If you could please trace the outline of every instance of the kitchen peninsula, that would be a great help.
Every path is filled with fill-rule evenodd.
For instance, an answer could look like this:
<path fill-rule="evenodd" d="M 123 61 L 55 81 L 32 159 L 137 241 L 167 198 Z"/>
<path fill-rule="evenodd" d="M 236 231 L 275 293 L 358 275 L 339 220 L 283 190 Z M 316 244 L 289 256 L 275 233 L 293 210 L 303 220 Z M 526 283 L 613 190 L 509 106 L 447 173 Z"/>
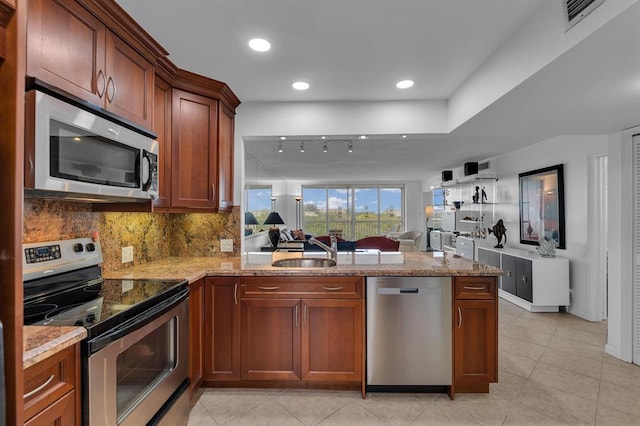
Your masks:
<path fill-rule="evenodd" d="M 451 291 L 453 375 L 451 383 L 446 384 L 446 391 L 452 399 L 456 392 L 488 392 L 490 383 L 497 381 L 497 279 L 502 273 L 500 269 L 442 253 L 397 253 L 395 259 L 378 257 L 376 262 L 359 257 L 359 253 L 340 253 L 337 265 L 332 267 L 286 268 L 271 266 L 270 257 L 266 262 L 253 260 L 252 255 L 208 257 L 172 257 L 107 274 L 108 278 L 131 279 L 150 278 L 167 279 L 186 278 L 190 283 L 190 346 L 192 390 L 201 385 L 209 387 L 291 387 L 349 389 L 361 389 L 364 397 L 366 388 L 365 303 L 366 277 L 451 277 Z"/>

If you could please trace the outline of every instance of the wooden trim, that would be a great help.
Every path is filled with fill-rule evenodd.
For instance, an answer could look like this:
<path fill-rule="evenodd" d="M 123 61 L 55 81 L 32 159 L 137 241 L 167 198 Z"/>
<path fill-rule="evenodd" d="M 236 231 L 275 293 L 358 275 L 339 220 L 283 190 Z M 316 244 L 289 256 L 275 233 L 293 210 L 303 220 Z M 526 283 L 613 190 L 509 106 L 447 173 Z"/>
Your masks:
<path fill-rule="evenodd" d="M 10 20 L 13 16 L 15 11 L 15 1 L 13 0 L 10 2 L 7 0 L 0 0 L 0 27 L 7 27 Z"/>
<path fill-rule="evenodd" d="M 226 106 L 235 112 L 235 108 L 241 103 L 234 93 L 225 83 L 184 70 L 178 69 L 172 84 L 173 87 L 219 100 Z"/>
<path fill-rule="evenodd" d="M 115 1 L 103 0 L 76 0 L 98 18 L 111 30 L 126 41 L 130 45 L 148 60 L 152 63 L 155 63 L 158 57 L 166 56 L 170 53 L 150 35 L 129 15 Z"/>
<path fill-rule="evenodd" d="M 5 362 L 7 425 L 24 424 L 23 401 L 24 380 L 23 367 L 23 301 L 21 247 L 22 242 L 23 190 L 24 107 L 26 48 L 26 23 L 27 1 L 20 0 L 7 23 L 4 35 L 6 53 L 5 60 L 0 65 L 0 112 L 0 136 L 0 150 L 2 151 L 3 165 L 0 169 L 0 195 L 4 207 L 0 213 L 0 251 L 4 254 L 0 259 L 0 318 L 3 323 L 5 350 Z M 1 19 L 6 20 L 6 5 L 12 5 L 5 0 L 0 0 L 3 10 Z"/>

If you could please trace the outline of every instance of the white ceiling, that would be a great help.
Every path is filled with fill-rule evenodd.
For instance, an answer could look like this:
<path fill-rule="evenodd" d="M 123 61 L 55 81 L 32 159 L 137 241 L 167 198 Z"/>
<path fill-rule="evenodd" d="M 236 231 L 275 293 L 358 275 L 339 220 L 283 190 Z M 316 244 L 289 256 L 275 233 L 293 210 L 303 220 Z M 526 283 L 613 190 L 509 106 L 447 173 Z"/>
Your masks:
<path fill-rule="evenodd" d="M 508 40 L 550 0 L 219 0 L 118 0 L 119 4 L 170 52 L 170 57 L 179 67 L 226 82 L 243 103 L 281 101 L 447 100 Z M 325 155 L 320 140 L 308 141 L 302 155 L 297 144 L 278 155 L 276 137 L 245 137 L 246 151 L 286 179 L 363 180 L 363 171 L 375 170 L 373 178 L 383 180 L 411 179 L 468 162 L 487 158 L 560 134 L 609 134 L 640 123 L 640 32 L 636 14 L 620 17 L 596 32 L 447 135 L 411 135 L 407 140 L 381 135 L 362 141 L 352 139 L 355 135 L 332 135 Z M 246 43 L 252 37 L 264 37 L 272 43 L 272 50 L 261 54 L 249 50 Z M 416 80 L 415 87 L 401 92 L 394 84 L 403 78 Z M 309 81 L 311 89 L 299 93 L 290 87 L 295 80 Z M 345 140 L 354 140 L 354 154 L 347 155 Z"/>

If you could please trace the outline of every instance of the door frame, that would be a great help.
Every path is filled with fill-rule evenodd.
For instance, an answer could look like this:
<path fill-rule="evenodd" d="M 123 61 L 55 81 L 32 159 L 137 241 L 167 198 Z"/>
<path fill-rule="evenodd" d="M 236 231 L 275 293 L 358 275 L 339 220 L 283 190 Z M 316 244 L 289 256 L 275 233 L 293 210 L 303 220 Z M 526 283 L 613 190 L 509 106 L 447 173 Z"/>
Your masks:
<path fill-rule="evenodd" d="M 601 321 L 607 319 L 607 263 L 608 249 L 607 244 L 608 196 L 607 192 L 608 178 L 608 151 L 604 150 L 590 153 L 588 165 L 588 229 L 590 230 L 588 240 L 591 248 L 589 252 L 590 261 L 588 291 L 587 319 L 591 321 Z"/>

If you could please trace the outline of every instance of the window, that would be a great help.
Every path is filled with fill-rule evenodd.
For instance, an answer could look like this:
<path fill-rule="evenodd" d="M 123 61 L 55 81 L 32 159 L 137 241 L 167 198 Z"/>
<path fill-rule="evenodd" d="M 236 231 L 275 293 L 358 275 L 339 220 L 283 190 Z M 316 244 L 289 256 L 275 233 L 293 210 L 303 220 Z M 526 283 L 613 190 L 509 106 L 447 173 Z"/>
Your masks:
<path fill-rule="evenodd" d="M 303 227 L 306 233 L 317 235 L 334 235 L 349 240 L 355 240 L 370 236 L 383 235 L 389 232 L 402 231 L 404 222 L 404 187 L 400 185 L 332 185 L 330 186 L 303 186 L 302 190 L 303 214 Z"/>
<path fill-rule="evenodd" d="M 245 211 L 253 213 L 260 225 L 250 225 L 255 230 L 261 227 L 271 210 L 271 205 L 272 187 L 264 185 L 247 185 L 245 188 Z"/>

